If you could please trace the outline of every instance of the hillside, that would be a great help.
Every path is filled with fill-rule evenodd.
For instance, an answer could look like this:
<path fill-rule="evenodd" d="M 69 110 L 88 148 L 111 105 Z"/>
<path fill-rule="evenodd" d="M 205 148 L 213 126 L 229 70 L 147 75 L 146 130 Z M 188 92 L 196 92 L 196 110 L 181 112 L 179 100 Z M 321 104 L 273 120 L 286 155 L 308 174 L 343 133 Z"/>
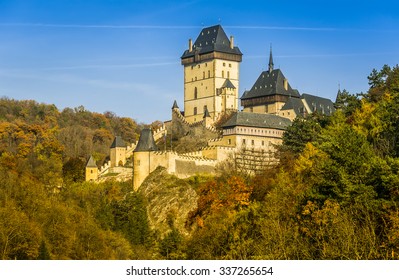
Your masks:
<path fill-rule="evenodd" d="M 330 117 L 314 114 L 294 120 L 283 136 L 283 145 L 279 147 L 279 164 L 267 168 L 255 175 L 242 171 L 232 162 L 218 167 L 218 175 L 213 177 L 194 176 L 183 180 L 168 174 L 160 168 L 151 174 L 137 192 L 132 192 L 132 181 L 122 183 L 111 180 L 100 184 L 83 182 L 80 174 L 83 157 L 90 153 L 89 142 L 99 138 L 95 145 L 107 148 L 108 134 L 120 133 L 126 141 L 132 140 L 140 126 L 131 120 L 105 114 L 91 113 L 81 109 L 59 111 L 52 105 L 39 104 L 33 101 L 16 101 L 2 98 L 0 104 L 0 250 L 2 259 L 328 259 L 399 259 L 399 130 L 399 67 L 384 66 L 380 71 L 374 70 L 369 77 L 370 88 L 366 94 L 354 95 L 342 90 L 337 99 L 338 111 Z M 72 131 L 82 135 L 73 136 Z"/>

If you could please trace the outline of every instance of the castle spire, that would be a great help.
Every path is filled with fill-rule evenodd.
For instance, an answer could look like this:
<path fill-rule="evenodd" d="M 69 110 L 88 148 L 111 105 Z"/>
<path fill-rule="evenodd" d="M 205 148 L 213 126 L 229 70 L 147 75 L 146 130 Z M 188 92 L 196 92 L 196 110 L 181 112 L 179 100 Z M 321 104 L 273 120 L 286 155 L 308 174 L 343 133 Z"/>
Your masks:
<path fill-rule="evenodd" d="M 270 74 L 273 70 L 274 65 L 273 61 L 272 50 L 272 45 L 270 45 L 270 49 L 269 64 L 269 72 Z"/>

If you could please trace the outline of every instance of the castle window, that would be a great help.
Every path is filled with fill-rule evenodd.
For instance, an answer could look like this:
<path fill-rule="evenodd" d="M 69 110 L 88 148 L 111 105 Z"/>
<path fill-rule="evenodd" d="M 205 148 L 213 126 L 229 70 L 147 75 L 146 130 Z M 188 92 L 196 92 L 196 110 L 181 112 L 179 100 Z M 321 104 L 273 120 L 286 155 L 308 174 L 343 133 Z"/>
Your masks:
<path fill-rule="evenodd" d="M 210 78 L 210 70 L 208 70 L 208 78 Z"/>
<path fill-rule="evenodd" d="M 269 106 L 265 105 L 265 113 L 268 113 L 268 107 Z"/>
<path fill-rule="evenodd" d="M 262 141 L 262 145 L 263 147 L 265 143 L 263 142 L 265 141 Z"/>
<path fill-rule="evenodd" d="M 230 62 L 229 67 L 233 67 L 232 66 Z"/>
<path fill-rule="evenodd" d="M 197 115 L 197 107 L 194 107 L 194 115 Z"/>
<path fill-rule="evenodd" d="M 231 139 L 228 139 L 228 144 L 231 145 Z"/>
<path fill-rule="evenodd" d="M 198 68 L 200 68 L 200 64 L 198 64 Z"/>
<path fill-rule="evenodd" d="M 195 87 L 194 90 L 194 99 L 197 99 L 198 97 L 197 87 Z"/>
<path fill-rule="evenodd" d="M 205 67 L 207 67 L 207 63 L 205 63 Z"/>
<path fill-rule="evenodd" d="M 246 140 L 244 139 L 242 139 L 242 144 L 245 145 L 246 144 Z"/>
<path fill-rule="evenodd" d="M 231 72 L 227 71 L 227 78 L 230 78 L 230 73 Z"/>
<path fill-rule="evenodd" d="M 223 63 L 223 67 L 224 66 L 227 64 Z"/>
<path fill-rule="evenodd" d="M 224 78 L 224 71 L 222 69 L 222 78 Z"/>
<path fill-rule="evenodd" d="M 253 141 L 252 139 L 251 144 L 254 145 L 254 140 Z"/>
<path fill-rule="evenodd" d="M 205 79 L 205 70 L 203 73 L 203 79 Z"/>

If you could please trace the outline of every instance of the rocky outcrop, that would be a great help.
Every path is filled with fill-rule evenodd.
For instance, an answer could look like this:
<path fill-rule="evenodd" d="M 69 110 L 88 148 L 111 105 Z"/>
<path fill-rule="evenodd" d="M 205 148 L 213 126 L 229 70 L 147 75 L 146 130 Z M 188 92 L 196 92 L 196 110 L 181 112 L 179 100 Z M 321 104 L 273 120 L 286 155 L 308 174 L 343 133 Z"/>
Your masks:
<path fill-rule="evenodd" d="M 193 210 L 197 207 L 197 194 L 193 187 L 189 184 L 187 180 L 180 179 L 167 173 L 165 168 L 159 167 L 150 174 L 141 185 L 138 191 L 144 195 L 147 201 L 147 208 L 148 216 L 151 228 L 159 232 L 162 237 L 171 230 L 171 221 L 182 235 L 188 235 L 189 233 L 185 227 L 185 223 L 189 212 Z"/>

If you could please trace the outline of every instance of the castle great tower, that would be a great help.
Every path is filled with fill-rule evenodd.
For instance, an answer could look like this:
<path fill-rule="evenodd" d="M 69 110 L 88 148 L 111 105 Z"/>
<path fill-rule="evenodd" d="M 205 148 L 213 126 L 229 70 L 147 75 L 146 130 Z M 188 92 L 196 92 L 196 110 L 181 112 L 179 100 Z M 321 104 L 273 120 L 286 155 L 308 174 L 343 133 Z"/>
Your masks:
<path fill-rule="evenodd" d="M 203 29 L 193 44 L 191 39 L 189 39 L 188 49 L 183 54 L 181 58 L 181 62 L 184 67 L 184 114 L 187 121 L 191 123 L 197 122 L 202 120 L 205 112 L 208 111 L 211 118 L 215 121 L 223 113 L 230 110 L 234 111 L 238 110 L 239 74 L 239 67 L 242 60 L 242 54 L 238 47 L 234 46 L 233 35 L 229 39 L 223 29 L 220 25 L 208 27 Z"/>

